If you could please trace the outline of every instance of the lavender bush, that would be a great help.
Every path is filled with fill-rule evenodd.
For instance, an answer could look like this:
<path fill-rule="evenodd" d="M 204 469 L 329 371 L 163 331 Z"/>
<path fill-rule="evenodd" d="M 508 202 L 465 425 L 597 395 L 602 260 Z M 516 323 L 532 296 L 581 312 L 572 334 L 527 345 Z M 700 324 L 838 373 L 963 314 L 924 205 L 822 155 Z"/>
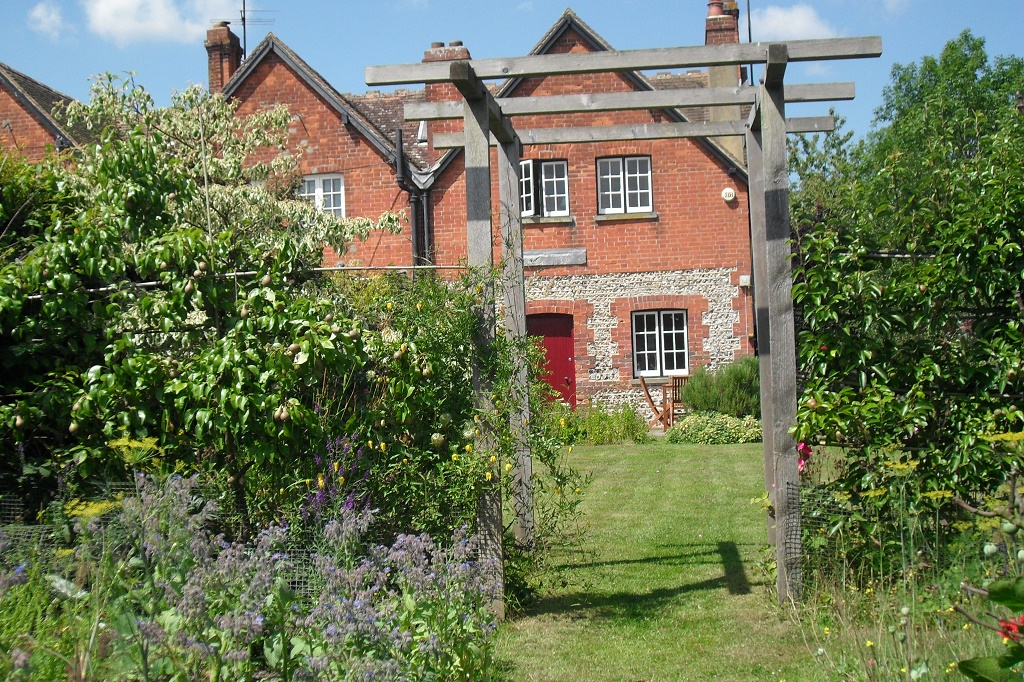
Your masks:
<path fill-rule="evenodd" d="M 28 675 L 63 662 L 72 679 L 213 680 L 478 680 L 488 678 L 494 622 L 485 605 L 495 596 L 476 557 L 477 541 L 463 530 L 455 534 L 449 547 L 440 547 L 427 535 L 402 535 L 390 546 L 365 546 L 365 538 L 374 516 L 340 505 L 337 517 L 323 525 L 311 571 L 297 571 L 299 561 L 289 554 L 287 528 L 270 526 L 248 545 L 231 542 L 209 530 L 217 507 L 196 494 L 196 479 L 173 477 L 161 483 L 139 476 L 136 496 L 125 499 L 116 520 L 80 519 L 76 522 L 77 541 L 61 575 L 48 575 L 37 584 L 51 583 L 40 595 L 56 604 L 16 637 L 0 631 L 0 641 L 13 647 L 5 672 Z M 55 643 L 41 636 L 58 621 L 83 623 L 68 640 Z M 24 568 L 15 579 L 3 579 L 11 592 L 22 587 Z M 0 623 L 11 600 L 0 594 Z M 309 589 L 295 590 L 300 576 Z"/>

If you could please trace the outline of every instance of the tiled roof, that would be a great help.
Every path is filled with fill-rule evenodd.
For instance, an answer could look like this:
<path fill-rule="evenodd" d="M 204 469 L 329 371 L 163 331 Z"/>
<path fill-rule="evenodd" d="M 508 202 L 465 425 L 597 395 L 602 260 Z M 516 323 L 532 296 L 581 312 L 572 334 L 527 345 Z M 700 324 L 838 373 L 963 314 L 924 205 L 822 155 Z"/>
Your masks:
<path fill-rule="evenodd" d="M 53 114 L 54 108 L 71 103 L 73 99 L 0 62 L 0 83 L 8 84 L 14 90 L 12 94 L 30 110 L 51 133 L 63 136 L 72 145 L 76 146 L 97 140 L 98 136 L 83 124 L 79 123 L 73 126 L 58 122 Z"/>
<path fill-rule="evenodd" d="M 343 97 L 355 107 L 364 116 L 397 148 L 396 130 L 401 128 L 403 132 L 403 147 L 407 160 L 422 170 L 429 166 L 426 144 L 417 142 L 419 122 L 404 120 L 404 104 L 411 102 L 425 102 L 425 92 L 422 88 L 418 90 L 400 89 L 393 92 L 385 92 L 373 90 L 360 94 L 345 93 Z"/>
<path fill-rule="evenodd" d="M 660 72 L 647 77 L 648 83 L 656 90 L 700 89 L 708 87 L 708 73 L 701 70 L 692 70 L 683 73 L 671 72 Z M 678 109 L 689 122 L 705 122 L 709 120 L 709 112 L 707 107 L 690 107 Z"/>

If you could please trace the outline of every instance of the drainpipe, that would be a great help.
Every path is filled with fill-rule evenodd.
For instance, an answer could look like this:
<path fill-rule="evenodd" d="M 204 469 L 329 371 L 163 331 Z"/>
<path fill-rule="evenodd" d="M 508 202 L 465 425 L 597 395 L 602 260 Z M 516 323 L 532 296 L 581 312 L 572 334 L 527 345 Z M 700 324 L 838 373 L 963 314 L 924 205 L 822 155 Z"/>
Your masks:
<path fill-rule="evenodd" d="M 434 250 L 432 215 L 430 200 L 430 189 L 424 189 L 421 194 L 422 200 L 422 223 L 425 264 L 433 264 L 435 255 Z"/>
<path fill-rule="evenodd" d="M 396 159 L 396 181 L 400 189 L 409 193 L 411 241 L 413 254 L 413 265 L 422 265 L 427 263 L 429 251 L 426 250 L 422 221 L 421 206 L 423 202 L 423 191 L 408 181 L 405 171 L 405 164 L 403 138 L 403 133 L 402 129 L 396 129 L 397 152 Z"/>

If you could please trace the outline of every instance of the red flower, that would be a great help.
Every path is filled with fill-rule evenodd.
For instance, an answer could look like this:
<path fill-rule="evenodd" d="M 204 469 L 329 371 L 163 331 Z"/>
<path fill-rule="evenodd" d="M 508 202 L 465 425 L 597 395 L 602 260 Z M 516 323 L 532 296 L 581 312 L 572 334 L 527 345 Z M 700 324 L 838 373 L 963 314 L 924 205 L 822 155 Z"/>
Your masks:
<path fill-rule="evenodd" d="M 1021 629 L 1024 624 L 1024 616 L 1021 616 L 1014 620 L 1004 621 L 999 621 L 999 623 L 1002 633 L 1005 638 L 1013 640 L 1015 642 L 1019 642 L 1021 638 Z"/>

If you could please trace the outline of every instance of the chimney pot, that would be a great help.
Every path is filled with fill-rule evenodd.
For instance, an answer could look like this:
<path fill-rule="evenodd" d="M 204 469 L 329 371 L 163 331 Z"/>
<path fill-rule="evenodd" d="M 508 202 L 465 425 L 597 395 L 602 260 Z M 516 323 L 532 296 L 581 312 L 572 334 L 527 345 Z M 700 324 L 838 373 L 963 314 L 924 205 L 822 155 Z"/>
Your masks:
<path fill-rule="evenodd" d="M 711 0 L 708 4 L 708 17 L 723 16 L 724 12 L 723 9 L 722 0 Z"/>
<path fill-rule="evenodd" d="M 431 43 L 431 46 L 430 44 L 431 49 L 441 48 L 445 46 L 444 42 L 440 41 L 436 41 Z"/>
<path fill-rule="evenodd" d="M 459 40 L 454 40 L 456 41 L 451 41 L 449 44 L 450 47 L 459 47 L 463 46 L 463 41 Z"/>

